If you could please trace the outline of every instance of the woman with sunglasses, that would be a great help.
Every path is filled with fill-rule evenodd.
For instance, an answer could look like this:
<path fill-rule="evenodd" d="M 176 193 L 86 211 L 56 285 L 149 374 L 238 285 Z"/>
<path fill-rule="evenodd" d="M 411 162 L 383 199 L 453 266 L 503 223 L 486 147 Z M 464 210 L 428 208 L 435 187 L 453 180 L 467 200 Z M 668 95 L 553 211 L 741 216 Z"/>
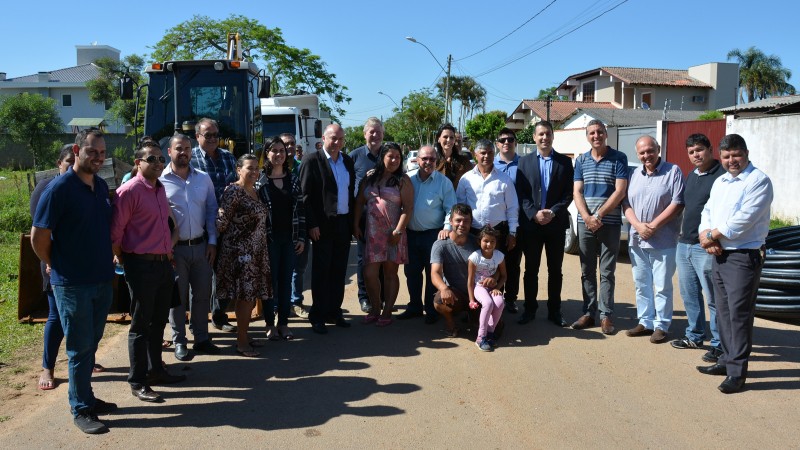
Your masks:
<path fill-rule="evenodd" d="M 252 311 L 258 298 L 266 303 L 272 296 L 272 287 L 269 254 L 267 244 L 268 207 L 259 199 L 255 185 L 259 176 L 258 159 L 254 154 L 245 154 L 236 161 L 238 180 L 226 187 L 220 201 L 216 224 L 218 231 L 222 236 L 217 258 L 217 297 L 235 301 L 235 309 L 237 324 L 237 353 L 246 357 L 256 357 L 260 355 L 253 347 L 261 346 L 256 342 L 248 339 L 248 332 Z"/>
<path fill-rule="evenodd" d="M 442 173 L 452 182 L 455 190 L 462 175 L 471 169 L 473 165 L 469 156 L 461 154 L 461 149 L 456 146 L 456 130 L 451 124 L 447 123 L 439 128 L 436 134 L 436 141 L 434 145 L 438 155 L 438 162 L 436 170 Z"/>

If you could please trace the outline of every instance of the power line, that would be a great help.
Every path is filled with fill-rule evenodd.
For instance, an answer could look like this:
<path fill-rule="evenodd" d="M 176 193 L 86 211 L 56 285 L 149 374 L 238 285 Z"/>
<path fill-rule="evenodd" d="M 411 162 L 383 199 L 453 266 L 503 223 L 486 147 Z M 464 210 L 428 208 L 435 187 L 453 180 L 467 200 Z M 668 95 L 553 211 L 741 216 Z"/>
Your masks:
<path fill-rule="evenodd" d="M 624 0 L 619 3 L 581 24 L 560 35 L 540 46 L 518 57 L 487 70 L 475 76 L 475 78 L 478 78 L 505 67 L 526 57 L 548 46 L 585 26 L 617 8 L 629 0 Z"/>
<path fill-rule="evenodd" d="M 553 4 L 558 0 L 553 0 L 547 5 L 533 16 L 528 19 L 516 28 L 496 41 L 484 48 L 464 57 L 452 61 L 454 62 L 461 61 L 467 59 L 480 53 L 492 47 L 507 38 L 527 24 L 538 16 L 546 10 Z"/>

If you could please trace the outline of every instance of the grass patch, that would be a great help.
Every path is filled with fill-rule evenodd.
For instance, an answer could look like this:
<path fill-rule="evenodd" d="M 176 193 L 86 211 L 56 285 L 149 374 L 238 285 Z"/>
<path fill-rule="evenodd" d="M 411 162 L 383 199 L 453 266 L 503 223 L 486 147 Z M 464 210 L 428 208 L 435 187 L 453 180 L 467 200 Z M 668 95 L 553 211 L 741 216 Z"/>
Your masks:
<path fill-rule="evenodd" d="M 770 229 L 773 229 L 786 227 L 796 225 L 793 222 L 786 219 L 780 218 L 771 218 L 770 221 Z"/>

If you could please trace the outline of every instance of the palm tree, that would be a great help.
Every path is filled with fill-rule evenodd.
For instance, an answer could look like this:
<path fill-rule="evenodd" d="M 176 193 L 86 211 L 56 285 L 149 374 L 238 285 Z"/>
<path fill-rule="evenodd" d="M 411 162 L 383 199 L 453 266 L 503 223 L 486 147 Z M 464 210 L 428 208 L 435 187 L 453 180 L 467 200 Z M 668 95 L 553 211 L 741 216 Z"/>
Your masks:
<path fill-rule="evenodd" d="M 486 103 L 486 98 L 487 92 L 473 77 L 467 76 L 459 76 L 455 75 L 450 77 L 450 84 L 449 91 L 451 99 L 455 99 L 459 101 L 460 105 L 460 114 L 457 126 L 459 130 L 464 130 L 465 124 L 467 120 L 472 118 L 475 110 L 484 108 Z M 444 95 L 446 79 L 441 79 L 437 84 L 437 88 L 442 96 Z M 450 115 L 452 118 L 452 110 Z"/>
<path fill-rule="evenodd" d="M 744 52 L 737 48 L 727 53 L 727 60 L 736 59 L 739 64 L 739 81 L 740 91 L 739 95 L 740 103 L 745 103 L 745 93 L 748 102 L 777 95 L 794 94 L 795 88 L 787 82 L 791 76 L 791 71 L 783 66 L 780 58 L 775 55 L 767 55 L 762 51 L 752 46 Z"/>

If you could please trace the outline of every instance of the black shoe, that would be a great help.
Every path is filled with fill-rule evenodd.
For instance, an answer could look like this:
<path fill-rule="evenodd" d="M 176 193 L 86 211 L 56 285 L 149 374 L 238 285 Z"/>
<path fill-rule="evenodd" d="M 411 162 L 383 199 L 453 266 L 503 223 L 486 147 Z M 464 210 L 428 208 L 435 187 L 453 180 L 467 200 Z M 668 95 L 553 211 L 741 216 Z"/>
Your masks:
<path fill-rule="evenodd" d="M 511 314 L 514 314 L 518 313 L 518 308 L 516 305 L 516 301 L 506 301 L 505 304 L 505 311 Z"/>
<path fill-rule="evenodd" d="M 369 301 L 365 299 L 366 300 L 361 300 L 359 301 L 362 312 L 367 313 L 371 312 L 371 305 Z"/>
<path fill-rule="evenodd" d="M 423 314 L 424 315 L 422 311 L 417 311 L 408 309 L 401 313 L 396 316 L 396 319 L 401 320 L 407 320 L 409 319 L 423 317 Z"/>
<path fill-rule="evenodd" d="M 714 364 L 710 366 L 696 366 L 697 370 L 701 373 L 709 375 L 726 376 L 727 372 L 726 366 L 721 365 L 717 364 Z"/>
<path fill-rule="evenodd" d="M 312 330 L 314 333 L 321 334 L 327 334 L 328 332 L 326 325 L 323 323 L 315 323 L 317 324 L 312 324 Z"/>
<path fill-rule="evenodd" d="M 175 344 L 175 352 L 174 354 L 176 359 L 180 361 L 189 361 L 189 352 L 186 344 L 177 343 L 179 344 Z"/>
<path fill-rule="evenodd" d="M 556 326 L 561 327 L 566 327 L 569 325 L 568 323 L 559 312 L 558 314 L 550 315 L 548 318 L 548 320 L 556 325 Z"/>
<path fill-rule="evenodd" d="M 744 386 L 746 379 L 745 377 L 737 377 L 727 376 L 725 380 L 717 387 L 722 393 L 729 394 L 738 392 L 742 390 Z"/>
<path fill-rule="evenodd" d="M 147 377 L 147 383 L 150 385 L 160 385 L 173 384 L 185 381 L 187 375 L 173 375 L 165 371 L 158 371 L 156 372 L 150 372 Z"/>
<path fill-rule="evenodd" d="M 535 316 L 533 314 L 523 313 L 518 321 L 518 324 L 523 325 L 524 325 L 532 321 L 533 321 Z"/>
<path fill-rule="evenodd" d="M 439 318 L 438 314 L 425 313 L 424 323 L 430 325 L 437 323 L 437 322 Z"/>
<path fill-rule="evenodd" d="M 102 415 L 109 414 L 117 410 L 117 405 L 114 403 L 106 402 L 98 398 L 95 398 L 95 403 L 92 409 L 93 414 L 98 415 Z"/>
<path fill-rule="evenodd" d="M 335 326 L 343 328 L 350 328 L 351 324 L 344 319 L 343 317 L 339 317 L 334 321 Z"/>
<path fill-rule="evenodd" d="M 74 419 L 74 424 L 83 432 L 87 434 L 98 434 L 105 433 L 109 431 L 105 424 L 99 421 L 98 417 L 94 413 L 88 412 L 80 412 Z"/>
<path fill-rule="evenodd" d="M 226 332 L 236 332 L 237 330 L 236 326 L 234 326 L 228 323 L 217 323 L 212 321 L 212 325 L 215 329 Z"/>
<path fill-rule="evenodd" d="M 702 356 L 702 360 L 706 362 L 712 363 L 716 363 L 723 352 L 722 352 L 721 348 L 717 347 L 713 347 Z"/>
<path fill-rule="evenodd" d="M 219 347 L 213 344 L 210 340 L 208 340 L 201 342 L 193 344 L 193 350 L 197 352 L 202 353 L 214 355 L 220 354 L 221 351 Z"/>
<path fill-rule="evenodd" d="M 159 403 L 163 402 L 163 398 L 157 393 L 152 390 L 149 386 L 145 385 L 139 385 L 138 387 L 131 385 L 131 391 L 132 395 L 142 401 L 154 403 Z"/>

